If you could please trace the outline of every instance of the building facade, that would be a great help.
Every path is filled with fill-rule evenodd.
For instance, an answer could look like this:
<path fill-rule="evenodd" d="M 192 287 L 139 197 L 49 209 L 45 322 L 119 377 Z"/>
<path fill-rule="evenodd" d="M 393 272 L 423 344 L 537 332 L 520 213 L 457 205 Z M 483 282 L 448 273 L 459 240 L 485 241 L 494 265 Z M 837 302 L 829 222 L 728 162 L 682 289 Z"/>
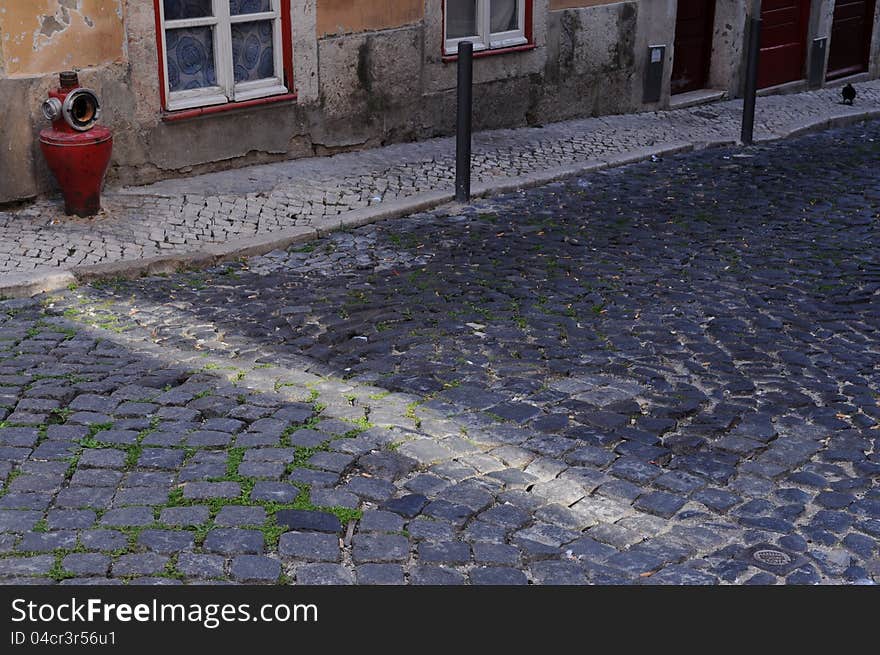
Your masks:
<path fill-rule="evenodd" d="M 0 7 L 0 98 L 6 119 L 0 127 L 0 203 L 19 201 L 49 191 L 55 186 L 38 150 L 38 131 L 46 125 L 39 108 L 61 70 L 77 69 L 83 84 L 96 90 L 103 103 L 103 122 L 115 131 L 115 146 L 109 177 L 116 183 L 132 184 L 267 161 L 325 154 L 452 134 L 455 120 L 456 47 L 461 39 L 475 42 L 475 128 L 480 129 L 532 125 L 585 116 L 652 110 L 741 93 L 749 18 L 760 14 L 763 23 L 759 85 L 776 91 L 800 90 L 843 78 L 864 79 L 880 76 L 880 11 L 873 0 L 437 0 L 6 0 Z"/>

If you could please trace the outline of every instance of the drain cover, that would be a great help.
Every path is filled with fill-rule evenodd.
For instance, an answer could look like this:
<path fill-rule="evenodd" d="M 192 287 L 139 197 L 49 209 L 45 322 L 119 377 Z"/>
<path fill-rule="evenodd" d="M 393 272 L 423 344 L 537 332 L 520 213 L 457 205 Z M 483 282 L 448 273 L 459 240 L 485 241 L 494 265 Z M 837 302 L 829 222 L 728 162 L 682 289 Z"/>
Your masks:
<path fill-rule="evenodd" d="M 802 558 L 796 554 L 789 552 L 771 544 L 758 544 L 742 551 L 739 558 L 754 566 L 779 575 L 786 575 L 802 564 Z"/>
<path fill-rule="evenodd" d="M 786 553 L 782 551 L 774 549 L 761 549 L 752 553 L 753 559 L 762 564 L 777 567 L 783 567 L 788 565 L 792 562 L 792 558 Z"/>

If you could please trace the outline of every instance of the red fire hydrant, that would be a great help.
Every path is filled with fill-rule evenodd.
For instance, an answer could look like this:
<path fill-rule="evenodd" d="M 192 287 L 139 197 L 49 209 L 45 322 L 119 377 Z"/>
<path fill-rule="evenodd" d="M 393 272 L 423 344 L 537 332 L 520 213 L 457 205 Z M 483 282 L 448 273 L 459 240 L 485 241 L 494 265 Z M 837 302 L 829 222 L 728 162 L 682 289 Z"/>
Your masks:
<path fill-rule="evenodd" d="M 40 134 L 40 145 L 49 167 L 57 180 L 64 196 L 66 213 L 86 217 L 96 215 L 100 209 L 100 194 L 112 153 L 112 134 L 110 130 L 97 124 L 101 111 L 99 100 L 94 91 L 79 86 L 77 72 L 68 71 L 60 73 L 60 88 L 50 91 L 49 98 L 41 105 L 44 116 L 52 122 L 52 127 L 42 130 Z"/>

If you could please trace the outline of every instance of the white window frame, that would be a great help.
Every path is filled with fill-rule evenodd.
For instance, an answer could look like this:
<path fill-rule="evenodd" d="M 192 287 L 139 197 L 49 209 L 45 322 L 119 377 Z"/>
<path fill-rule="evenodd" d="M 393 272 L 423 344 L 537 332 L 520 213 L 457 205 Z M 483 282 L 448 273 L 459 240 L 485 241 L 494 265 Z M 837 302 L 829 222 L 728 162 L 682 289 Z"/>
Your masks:
<path fill-rule="evenodd" d="M 270 0 L 272 11 L 237 15 L 230 15 L 230 0 L 212 0 L 213 16 L 173 20 L 165 20 L 163 1 L 158 1 L 162 28 L 160 35 L 164 66 L 164 84 L 167 110 L 172 111 L 196 108 L 249 100 L 286 93 L 288 89 L 284 83 L 284 56 L 283 49 L 281 0 Z M 217 86 L 171 92 L 168 70 L 168 57 L 166 41 L 166 30 L 190 27 L 212 27 Z M 273 47 L 275 76 L 265 79 L 236 83 L 234 77 L 231 28 L 234 24 L 273 20 Z"/>
<path fill-rule="evenodd" d="M 473 0 L 476 4 L 476 18 L 478 34 L 470 36 L 455 38 L 448 38 L 447 33 L 446 9 L 444 0 L 444 54 L 449 55 L 457 54 L 458 43 L 469 41 L 473 43 L 475 51 L 505 48 L 528 44 L 525 27 L 525 0 L 517 0 L 518 28 L 514 30 L 491 33 L 491 0 Z"/>

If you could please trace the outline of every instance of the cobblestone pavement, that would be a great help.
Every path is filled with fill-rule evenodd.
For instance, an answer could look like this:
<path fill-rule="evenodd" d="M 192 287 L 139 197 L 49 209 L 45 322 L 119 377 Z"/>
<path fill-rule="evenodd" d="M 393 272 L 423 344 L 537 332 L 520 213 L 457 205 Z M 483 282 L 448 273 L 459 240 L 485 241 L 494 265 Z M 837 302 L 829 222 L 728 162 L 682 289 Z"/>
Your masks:
<path fill-rule="evenodd" d="M 131 260 L 191 252 L 208 245 L 267 234 L 296 226 L 335 227 L 344 213 L 453 189 L 454 183 L 454 140 L 441 139 L 325 158 L 313 158 L 168 181 L 145 187 L 107 191 L 104 200 L 105 211 L 94 220 L 64 217 L 57 200 L 43 200 L 17 211 L 0 212 L 0 275 L 52 272 L 93 264 Z M 738 140 L 742 101 L 729 101 L 679 110 L 595 118 L 559 123 L 536 129 L 498 130 L 475 135 L 474 183 L 489 183 L 593 161 L 653 146 L 731 142 Z M 777 138 L 807 122 L 855 115 L 866 110 L 880 110 L 880 80 L 859 84 L 857 107 L 839 105 L 839 89 L 830 88 L 798 94 L 762 97 L 758 102 L 755 137 L 759 140 Z"/>
<path fill-rule="evenodd" d="M 248 582 L 268 583 L 557 584 L 872 584 L 880 581 L 880 265 L 875 254 L 880 243 L 880 121 L 750 149 L 714 149 L 587 175 L 536 189 L 335 234 L 306 246 L 204 271 L 107 283 L 0 305 L 0 472 L 0 577 L 13 582 L 107 583 Z"/>

